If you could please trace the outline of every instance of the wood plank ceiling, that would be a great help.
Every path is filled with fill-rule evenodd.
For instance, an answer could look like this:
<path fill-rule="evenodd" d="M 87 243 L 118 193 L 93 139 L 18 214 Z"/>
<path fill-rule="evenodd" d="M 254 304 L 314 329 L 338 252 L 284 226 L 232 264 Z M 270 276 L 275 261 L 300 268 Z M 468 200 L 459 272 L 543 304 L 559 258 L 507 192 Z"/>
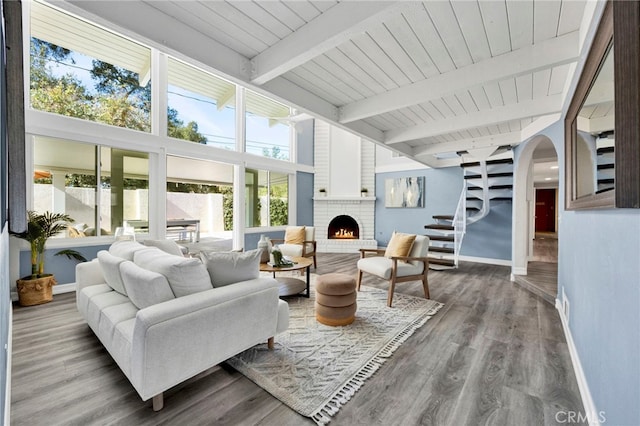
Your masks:
<path fill-rule="evenodd" d="M 295 106 L 298 110 L 334 123 L 425 164 L 436 167 L 451 164 L 451 160 L 439 160 L 437 155 L 460 150 L 521 143 L 525 129 L 541 117 L 561 112 L 573 71 L 582 49 L 580 33 L 591 23 L 594 8 L 579 0 L 463 0 L 418 2 L 398 1 L 200 1 L 191 0 L 133 1 L 69 0 L 55 3 L 78 12 L 87 12 L 195 59 L 223 73 L 226 77 L 249 84 Z"/>

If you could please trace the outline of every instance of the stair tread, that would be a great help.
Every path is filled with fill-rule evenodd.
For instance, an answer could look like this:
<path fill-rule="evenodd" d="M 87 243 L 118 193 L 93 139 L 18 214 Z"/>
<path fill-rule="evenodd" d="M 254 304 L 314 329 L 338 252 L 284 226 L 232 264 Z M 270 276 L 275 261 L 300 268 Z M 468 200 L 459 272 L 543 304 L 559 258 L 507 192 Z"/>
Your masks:
<path fill-rule="evenodd" d="M 597 154 L 599 155 L 607 153 L 611 153 L 615 152 L 615 147 L 613 146 L 609 146 L 611 147 L 607 147 L 599 148 L 597 150 Z"/>
<path fill-rule="evenodd" d="M 513 164 L 513 159 L 507 159 L 490 160 L 486 161 L 487 166 L 488 165 L 503 164 Z M 464 168 L 467 167 L 475 167 L 480 165 L 480 162 L 470 162 L 466 163 L 461 163 L 460 166 Z"/>
<path fill-rule="evenodd" d="M 613 163 L 608 163 L 606 164 L 598 164 L 597 167 L 598 170 L 610 169 L 614 169 L 615 168 L 615 164 Z"/>
<path fill-rule="evenodd" d="M 598 194 L 614 190 L 616 188 L 614 187 L 607 187 L 609 188 L 604 188 L 597 191 L 594 193 Z"/>
<path fill-rule="evenodd" d="M 449 247 L 441 247 L 431 246 L 433 247 L 429 247 L 429 251 L 433 252 L 444 253 L 454 254 L 454 249 Z"/>
<path fill-rule="evenodd" d="M 613 184 L 615 183 L 615 179 L 613 178 L 602 178 L 604 179 L 599 179 L 597 180 L 598 184 Z"/>
<path fill-rule="evenodd" d="M 501 173 L 490 173 L 486 176 L 489 178 L 508 177 L 512 177 L 514 173 L 510 172 L 505 172 Z M 472 179 L 480 179 L 482 176 L 479 174 L 474 174 L 472 175 L 467 175 L 463 178 L 467 180 Z"/>
<path fill-rule="evenodd" d="M 432 224 L 430 225 L 425 225 L 424 228 L 427 229 L 446 230 L 454 230 L 454 227 L 450 225 L 438 224 Z"/>
<path fill-rule="evenodd" d="M 431 218 L 438 220 L 453 220 L 454 218 L 454 216 L 452 215 L 435 215 Z"/>
<path fill-rule="evenodd" d="M 514 186 L 510 184 L 506 184 L 504 185 L 495 185 L 489 186 L 488 190 L 508 189 L 512 189 L 513 187 Z M 468 190 L 481 190 L 484 188 L 477 186 L 475 187 L 470 187 L 466 189 Z"/>
<path fill-rule="evenodd" d="M 454 241 L 454 237 L 453 236 L 435 235 L 426 235 L 430 240 L 435 241 L 439 241 L 452 242 Z"/>
<path fill-rule="evenodd" d="M 449 266 L 455 266 L 455 261 L 451 259 L 443 259 L 428 257 L 429 263 L 433 264 Z"/>

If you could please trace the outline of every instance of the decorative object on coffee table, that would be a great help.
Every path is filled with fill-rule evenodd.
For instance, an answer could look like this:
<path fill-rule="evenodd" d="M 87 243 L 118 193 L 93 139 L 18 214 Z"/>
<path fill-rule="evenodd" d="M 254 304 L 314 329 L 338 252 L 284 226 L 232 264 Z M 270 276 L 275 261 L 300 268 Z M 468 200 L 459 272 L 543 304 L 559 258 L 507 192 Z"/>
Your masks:
<path fill-rule="evenodd" d="M 354 321 L 357 308 L 357 296 L 355 279 L 349 275 L 338 273 L 332 273 L 318 276 L 315 286 L 316 301 L 315 302 L 316 320 L 323 324 L 331 326 L 344 326 L 350 324 Z"/>
<path fill-rule="evenodd" d="M 278 246 L 284 256 L 291 257 L 312 257 L 314 268 L 317 268 L 316 250 L 317 246 L 315 239 L 315 227 L 311 226 L 288 226 L 285 230 L 285 235 L 284 239 L 273 239 L 271 240 L 273 244 Z"/>
<path fill-rule="evenodd" d="M 261 256 L 260 263 L 267 263 L 270 259 L 270 255 L 272 247 L 271 243 L 269 239 L 266 235 L 262 234 L 257 244 L 257 249 L 261 251 Z"/>

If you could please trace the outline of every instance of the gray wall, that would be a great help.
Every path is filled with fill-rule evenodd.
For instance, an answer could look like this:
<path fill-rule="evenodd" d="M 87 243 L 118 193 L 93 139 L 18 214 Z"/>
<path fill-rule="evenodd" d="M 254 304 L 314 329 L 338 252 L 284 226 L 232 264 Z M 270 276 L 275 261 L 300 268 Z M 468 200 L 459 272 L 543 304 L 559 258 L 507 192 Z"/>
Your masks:
<path fill-rule="evenodd" d="M 314 125 L 315 121 L 312 119 L 311 119 L 295 123 L 295 127 L 297 136 L 297 163 L 312 166 L 314 165 Z"/>
<path fill-rule="evenodd" d="M 298 172 L 296 177 L 297 179 L 297 192 L 296 196 L 297 208 L 297 225 L 313 226 L 314 215 L 313 214 L 313 203 L 314 177 L 313 173 Z"/>
<path fill-rule="evenodd" d="M 627 209 L 613 210 L 568 211 L 563 213 L 559 233 L 559 291 L 563 288 L 570 303 L 569 326 L 597 411 L 603 411 L 608 425 L 640 425 L 640 211 Z"/>
<path fill-rule="evenodd" d="M 375 236 L 379 246 L 386 246 L 394 230 L 407 233 L 425 234 L 424 226 L 433 222 L 432 216 L 439 214 L 454 214 L 463 183 L 461 167 L 452 167 L 440 169 L 426 169 L 399 172 L 381 173 L 376 173 L 375 230 Z M 385 179 L 408 177 L 418 177 L 425 176 L 425 206 L 421 208 L 388 208 L 384 207 L 385 193 Z"/>
<path fill-rule="evenodd" d="M 606 425 L 640 425 L 640 210 L 622 209 L 567 211 L 564 204 L 565 169 L 564 164 L 564 127 L 562 120 L 538 133 L 551 139 L 558 155 L 560 181 L 559 186 L 559 204 L 558 297 L 561 301 L 563 290 L 570 304 L 568 325 L 596 410 L 604 416 Z M 526 145 L 522 144 L 516 148 L 516 160 Z"/>
<path fill-rule="evenodd" d="M 75 283 L 75 266 L 78 262 L 65 256 L 55 256 L 56 253 L 63 249 L 45 249 L 45 273 L 54 274 L 58 284 Z M 104 245 L 81 247 L 72 247 L 72 249 L 78 251 L 88 260 L 93 259 L 97 257 L 97 252 L 101 250 L 107 250 L 110 244 Z M 31 274 L 30 250 L 20 250 L 20 277 L 24 277 Z"/>
<path fill-rule="evenodd" d="M 10 317 L 12 303 L 10 294 L 9 261 L 9 241 L 8 222 L 3 221 L 2 226 L 2 235 L 0 241 L 0 344 L 0 424 L 4 422 L 6 412 L 5 401 L 5 394 L 9 367 L 7 350 L 5 349 L 8 345 L 9 339 Z"/>
<path fill-rule="evenodd" d="M 426 169 L 402 172 L 380 173 L 376 174 L 376 189 L 375 236 L 379 246 L 385 246 L 388 242 L 393 231 L 422 234 L 429 233 L 423 227 L 434 222 L 432 215 L 454 215 L 463 185 L 463 171 L 459 166 L 439 169 Z M 511 203 L 501 202 L 493 205 L 490 214 L 478 222 L 468 227 L 463 242 L 461 254 L 467 256 L 505 260 L 511 260 Z M 386 178 L 425 176 L 425 208 L 384 208 L 384 191 Z"/>
<path fill-rule="evenodd" d="M 505 201 L 498 201 L 491 204 L 491 209 L 488 215 L 477 222 L 467 226 L 467 231 L 463 239 L 461 251 L 461 255 L 482 258 L 502 260 L 510 261 L 512 253 L 512 203 Z"/>

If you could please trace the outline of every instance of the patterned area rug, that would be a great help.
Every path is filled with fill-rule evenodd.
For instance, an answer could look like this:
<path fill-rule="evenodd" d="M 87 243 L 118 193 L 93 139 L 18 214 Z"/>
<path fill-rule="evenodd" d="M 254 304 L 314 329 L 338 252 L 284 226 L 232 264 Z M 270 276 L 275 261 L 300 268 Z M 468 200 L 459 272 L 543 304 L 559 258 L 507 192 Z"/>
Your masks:
<path fill-rule="evenodd" d="M 256 346 L 230 359 L 227 363 L 288 406 L 302 415 L 311 418 L 318 424 L 327 424 L 335 414 L 379 367 L 390 357 L 397 348 L 443 306 L 440 302 L 394 293 L 393 308 L 386 307 L 387 291 L 362 286 L 357 298 L 356 320 L 350 325 L 342 327 L 325 326 L 316 321 L 314 310 L 314 291 L 311 298 L 287 298 L 290 308 L 290 325 L 287 331 L 276 336 L 275 350 L 269 351 L 265 344 Z"/>

